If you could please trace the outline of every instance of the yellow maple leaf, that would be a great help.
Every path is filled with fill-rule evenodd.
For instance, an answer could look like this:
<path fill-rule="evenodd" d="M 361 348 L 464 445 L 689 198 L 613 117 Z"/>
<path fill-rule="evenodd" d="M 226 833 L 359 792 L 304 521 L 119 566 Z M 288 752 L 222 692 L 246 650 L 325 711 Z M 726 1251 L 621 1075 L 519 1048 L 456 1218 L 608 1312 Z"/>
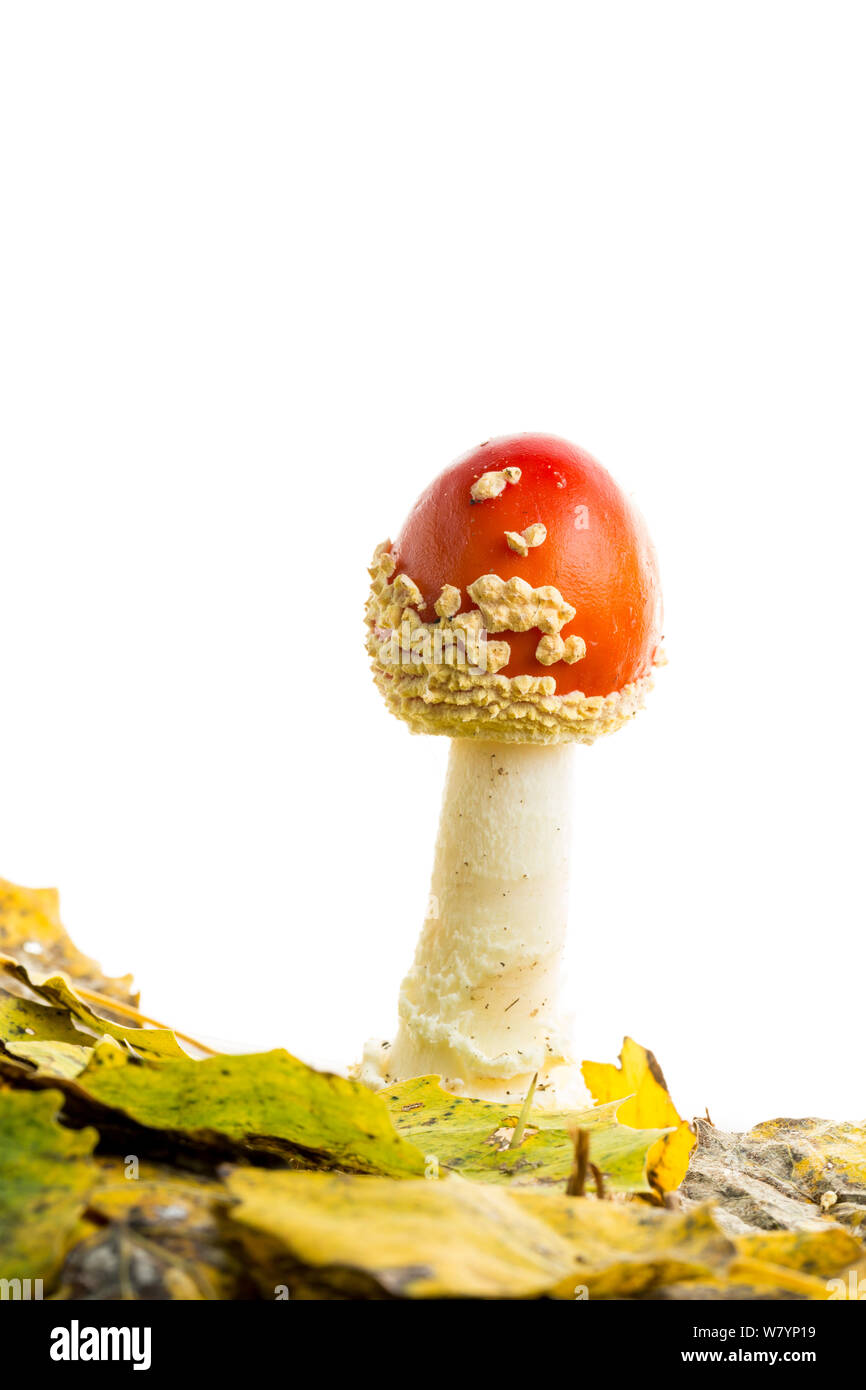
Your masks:
<path fill-rule="evenodd" d="M 586 1061 L 581 1065 L 584 1080 L 594 1100 L 601 1104 L 628 1096 L 618 1111 L 619 1122 L 639 1128 L 670 1128 L 671 1132 L 659 1139 L 649 1152 L 647 1171 L 652 1186 L 661 1193 L 675 1190 L 683 1180 L 696 1139 L 690 1125 L 681 1119 L 670 1097 L 665 1079 L 653 1053 L 626 1036 L 619 1058 L 619 1065 Z"/>

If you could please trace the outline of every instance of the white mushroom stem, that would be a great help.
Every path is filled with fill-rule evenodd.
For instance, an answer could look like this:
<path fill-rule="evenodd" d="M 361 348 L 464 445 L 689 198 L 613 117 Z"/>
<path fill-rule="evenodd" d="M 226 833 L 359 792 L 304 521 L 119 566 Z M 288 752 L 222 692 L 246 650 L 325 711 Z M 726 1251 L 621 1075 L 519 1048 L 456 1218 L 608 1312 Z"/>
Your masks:
<path fill-rule="evenodd" d="M 388 1081 L 437 1072 L 447 1088 L 491 1099 L 516 1099 L 525 1094 L 535 1072 L 539 1072 L 538 1102 L 570 1104 L 586 1099 L 578 1071 L 568 1062 L 566 1037 L 558 1016 L 558 987 L 568 911 L 572 746 L 567 743 L 549 746 L 496 743 L 460 738 L 452 741 L 431 883 L 431 911 L 400 995 L 400 1025 L 393 1046 L 380 1054 L 379 1066 Z M 367 1054 L 366 1077 L 373 1059 Z"/>

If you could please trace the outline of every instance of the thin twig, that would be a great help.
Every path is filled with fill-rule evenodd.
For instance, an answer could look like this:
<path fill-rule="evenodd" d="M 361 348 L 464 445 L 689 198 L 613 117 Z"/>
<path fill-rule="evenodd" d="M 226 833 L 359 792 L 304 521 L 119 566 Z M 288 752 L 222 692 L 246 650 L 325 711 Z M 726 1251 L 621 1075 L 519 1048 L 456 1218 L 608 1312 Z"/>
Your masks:
<path fill-rule="evenodd" d="M 566 1188 L 566 1195 L 580 1197 L 584 1196 L 589 1156 L 589 1131 L 581 1128 L 576 1128 L 571 1131 L 571 1135 L 574 1145 L 574 1164 Z"/>
<path fill-rule="evenodd" d="M 209 1056 L 221 1055 L 218 1051 L 180 1031 L 146 1016 L 133 1006 L 98 992 L 86 989 L 62 971 L 57 971 L 60 976 L 79 1000 L 101 1006 L 106 1012 L 115 1013 L 135 1021 L 138 1026 L 149 1026 L 173 1033 L 175 1037 Z M 24 966 L 14 957 L 0 953 L 0 972 L 10 974 L 21 985 L 26 986 L 37 999 L 45 999 L 41 992 L 43 982 L 31 982 Z"/>
<path fill-rule="evenodd" d="M 533 1077 L 521 1110 L 519 1118 L 509 1143 L 509 1149 L 516 1148 L 522 1141 L 527 1121 L 530 1113 L 531 1105 L 538 1079 L 537 1071 Z"/>
<path fill-rule="evenodd" d="M 132 1006 L 113 999 L 94 991 L 87 990 L 77 985 L 72 985 L 73 992 L 85 1001 L 102 1005 L 106 1010 L 118 1013 L 125 1017 L 135 1020 L 138 1024 L 153 1027 L 173 1033 L 176 1038 L 211 1056 L 220 1055 L 217 1051 L 180 1031 L 143 1014 Z"/>
<path fill-rule="evenodd" d="M 596 1163 L 590 1163 L 589 1167 L 595 1182 L 597 1199 L 604 1200 L 606 1196 L 605 1187 L 602 1174 Z"/>

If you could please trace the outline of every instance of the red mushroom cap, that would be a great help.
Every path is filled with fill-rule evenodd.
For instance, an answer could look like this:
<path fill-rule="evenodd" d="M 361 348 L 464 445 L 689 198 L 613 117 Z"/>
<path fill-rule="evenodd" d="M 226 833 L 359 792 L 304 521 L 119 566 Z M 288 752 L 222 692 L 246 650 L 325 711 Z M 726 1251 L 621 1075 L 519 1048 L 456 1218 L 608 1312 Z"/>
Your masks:
<path fill-rule="evenodd" d="M 563 440 L 537 433 L 492 439 L 451 465 L 420 495 L 391 549 L 397 570 L 412 577 L 431 612 L 444 584 L 460 589 L 463 611 L 474 607 L 467 587 L 486 573 L 507 580 L 518 576 L 534 588 L 551 584 L 575 610 L 575 617 L 561 628 L 561 638 L 577 635 L 586 643 L 586 656 L 572 664 L 542 665 L 535 656 L 540 630 L 502 633 L 511 647 L 511 658 L 501 675 L 555 676 L 558 695 L 581 690 L 586 696 L 606 696 L 649 674 L 661 640 L 661 590 L 655 553 L 643 520 L 605 469 L 584 451 Z M 498 495 L 474 501 L 470 489 L 484 473 L 519 467 L 520 481 L 508 483 Z M 547 529 L 546 539 L 522 556 L 509 547 L 505 532 L 520 533 L 539 521 Z"/>

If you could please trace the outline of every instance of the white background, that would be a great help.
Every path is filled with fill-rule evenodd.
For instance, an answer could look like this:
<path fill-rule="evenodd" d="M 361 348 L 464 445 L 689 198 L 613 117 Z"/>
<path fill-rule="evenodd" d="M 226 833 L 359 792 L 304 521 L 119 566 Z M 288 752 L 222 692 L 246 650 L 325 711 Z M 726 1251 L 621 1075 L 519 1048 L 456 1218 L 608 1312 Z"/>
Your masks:
<path fill-rule="evenodd" d="M 569 967 L 580 1055 L 613 1060 L 626 1031 L 656 1051 L 680 1108 L 738 1128 L 778 1114 L 863 1115 L 864 322 L 864 8 L 842 3 L 390 4 L 5 3 L 0 14 L 2 361 L 0 365 L 0 875 L 31 885 L 59 884 L 73 937 L 114 973 L 134 969 L 152 1015 L 232 1045 L 283 1045 L 315 1063 L 347 1066 L 370 1033 L 387 1037 L 425 906 L 446 741 L 411 737 L 381 706 L 366 668 L 361 625 L 368 557 L 439 468 L 487 436 L 532 428 L 561 434 L 592 450 L 641 504 L 661 554 L 669 661 L 646 713 L 614 738 L 578 752 L 581 801 Z M 323 653 L 304 594 L 316 590 L 333 629 L 332 650 Z"/>

